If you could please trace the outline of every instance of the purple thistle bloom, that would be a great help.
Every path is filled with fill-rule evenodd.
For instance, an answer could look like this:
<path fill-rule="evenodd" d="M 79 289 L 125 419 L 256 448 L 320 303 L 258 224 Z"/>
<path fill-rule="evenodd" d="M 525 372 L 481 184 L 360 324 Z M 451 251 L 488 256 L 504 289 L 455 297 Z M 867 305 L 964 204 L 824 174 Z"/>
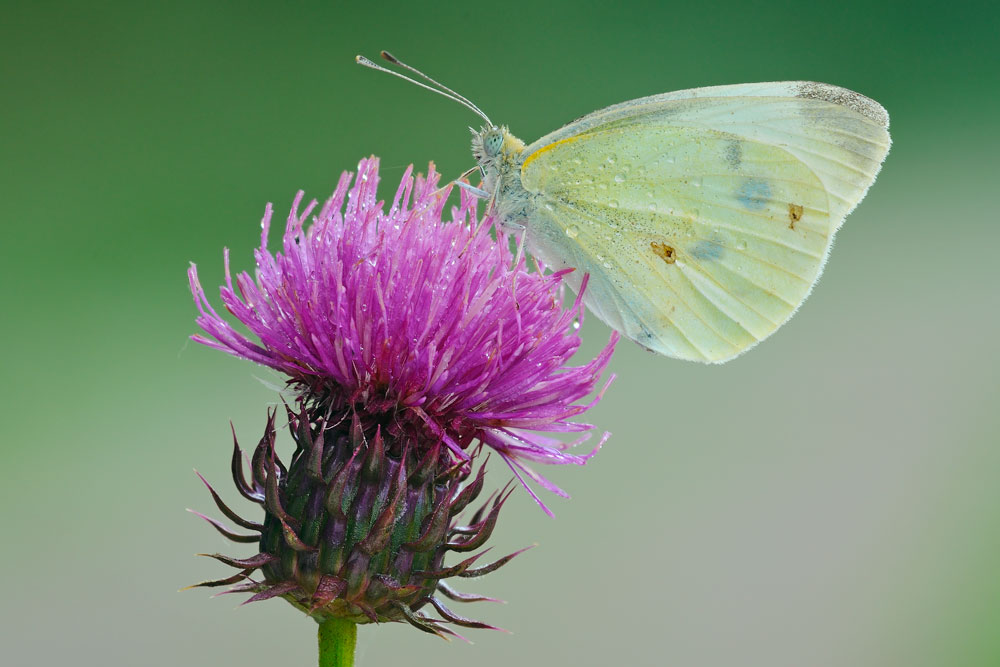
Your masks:
<path fill-rule="evenodd" d="M 335 415 L 348 408 L 377 421 L 393 435 L 423 442 L 443 441 L 456 461 L 470 461 L 469 447 L 477 440 L 496 450 L 546 512 L 550 512 L 526 483 L 525 476 L 558 495 L 567 494 L 531 469 L 526 463 L 583 464 L 598 449 L 582 456 L 567 451 L 587 437 L 568 444 L 539 432 L 584 432 L 594 426 L 572 420 L 598 402 L 603 389 L 588 403 L 578 403 L 593 392 L 618 340 L 616 332 L 597 358 L 582 366 L 566 366 L 581 342 L 575 331 L 584 311 L 579 297 L 570 309 L 562 309 L 563 272 L 546 275 L 526 272 L 524 260 L 514 269 L 509 244 L 493 241 L 490 219 L 476 220 L 476 199 L 464 193 L 452 223 L 441 223 L 446 194 L 437 190 L 438 176 L 431 167 L 426 179 L 405 174 L 388 213 L 377 199 L 378 160 L 361 160 L 354 186 L 347 172 L 308 229 L 303 226 L 317 204 L 313 201 L 299 214 L 303 193 L 299 191 L 286 225 L 282 250 L 273 254 L 266 247 L 273 209 L 268 205 L 262 223 L 261 247 L 255 251 L 256 281 L 243 271 L 233 284 L 226 250 L 226 285 L 219 289 L 224 306 L 260 340 L 259 345 L 237 332 L 208 302 L 193 264 L 189 270 L 190 286 L 201 314 L 196 323 L 212 338 L 194 335 L 196 341 L 286 373 L 298 393 L 319 400 Z"/>
<path fill-rule="evenodd" d="M 208 486 L 219 511 L 250 534 L 233 532 L 222 523 L 201 515 L 231 541 L 258 544 L 259 552 L 248 558 L 209 554 L 240 572 L 199 586 L 235 586 L 228 591 L 253 593 L 247 603 L 280 596 L 318 620 L 356 623 L 405 621 L 430 634 L 456 634 L 441 623 L 477 628 L 492 627 L 451 612 L 436 594 L 461 602 L 491 599 L 455 591 L 443 579 L 480 576 L 503 566 L 520 551 L 473 568 L 485 550 L 445 566 L 446 553 L 477 551 L 488 541 L 509 491 L 490 496 L 464 523 L 458 517 L 484 490 L 484 468 L 473 476 L 473 461 L 483 444 L 495 450 L 547 513 L 526 478 L 561 496 L 566 494 L 530 468 L 529 463 L 584 464 L 590 456 L 569 452 L 594 427 L 574 420 L 600 399 L 603 387 L 590 399 L 619 339 L 615 333 L 597 358 L 581 366 L 566 365 L 581 343 L 575 329 L 584 311 L 579 297 L 570 309 L 562 309 L 564 273 L 528 273 L 523 259 L 515 265 L 507 237 L 492 238 L 492 220 L 476 218 L 476 200 L 464 193 L 448 224 L 440 219 L 447 193 L 437 189 L 438 176 L 432 166 L 426 179 L 405 174 L 388 213 L 376 197 L 377 159 L 362 160 L 356 180 L 345 172 L 332 196 L 306 228 L 316 201 L 299 210 L 303 195 L 299 192 L 287 222 L 280 253 L 266 249 L 272 211 L 266 210 L 254 278 L 244 271 L 233 281 L 226 251 L 226 284 L 219 290 L 226 309 L 260 341 L 256 343 L 237 331 L 210 306 L 193 264 L 188 275 L 204 333 L 196 341 L 284 372 L 297 397 L 298 409 L 287 408 L 287 423 L 296 448 L 287 467 L 276 457 L 276 413 L 271 413 L 246 475 L 243 451 L 234 443 L 232 475 L 239 494 L 264 508 L 264 522 L 242 519 Z M 576 442 L 565 443 L 544 433 L 584 433 Z M 442 618 L 438 619 L 419 612 L 429 604 Z M 260 569 L 262 582 L 250 577 Z"/>

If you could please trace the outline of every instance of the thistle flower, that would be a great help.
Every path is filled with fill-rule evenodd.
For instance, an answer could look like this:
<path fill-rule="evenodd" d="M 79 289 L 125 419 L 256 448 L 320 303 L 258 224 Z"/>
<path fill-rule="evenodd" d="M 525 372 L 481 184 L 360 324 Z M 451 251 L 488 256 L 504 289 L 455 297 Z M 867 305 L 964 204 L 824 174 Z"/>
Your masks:
<path fill-rule="evenodd" d="M 378 162 L 373 158 L 360 161 L 357 178 L 343 174 L 334 193 L 306 227 L 316 201 L 299 211 L 304 194 L 296 196 L 278 253 L 266 248 L 273 210 L 266 208 L 254 278 L 244 271 L 233 280 L 225 252 L 226 280 L 219 293 L 226 308 L 257 340 L 242 335 L 210 306 L 193 264 L 188 275 L 204 335 L 192 336 L 196 341 L 283 372 L 296 403 L 285 411 L 296 449 L 286 467 L 275 454 L 276 414 L 272 412 L 245 476 L 242 450 L 234 445 L 233 477 L 240 494 L 264 507 L 263 524 L 241 519 L 209 488 L 222 513 L 253 534 L 241 535 L 208 518 L 229 539 L 259 543 L 259 554 L 246 559 L 212 556 L 240 570 L 235 576 L 199 585 L 236 585 L 231 591 L 253 592 L 248 602 L 280 596 L 321 621 L 333 618 L 359 623 L 405 621 L 434 634 L 452 633 L 443 622 L 470 627 L 491 627 L 450 612 L 434 593 L 460 601 L 489 599 L 455 592 L 443 579 L 484 574 L 510 561 L 519 551 L 489 565 L 473 567 L 482 552 L 446 567 L 447 552 L 473 553 L 488 540 L 509 491 L 493 495 L 463 524 L 458 515 L 484 490 L 483 466 L 475 472 L 476 457 L 486 446 L 499 456 L 536 501 L 548 512 L 528 480 L 558 495 L 566 494 L 531 468 L 531 463 L 582 464 L 592 455 L 571 452 L 594 426 L 574 420 L 600 399 L 603 387 L 592 397 L 618 340 L 615 334 L 597 358 L 581 366 L 567 365 L 581 342 L 575 330 L 583 313 L 580 299 L 564 310 L 562 273 L 528 273 L 523 259 L 516 264 L 505 236 L 492 237 L 490 218 L 478 219 L 475 199 L 464 193 L 448 224 L 440 219 L 447 191 L 439 190 L 432 165 L 426 178 L 405 173 L 388 212 L 376 196 Z M 583 433 L 579 440 L 567 444 L 544 433 Z M 418 611 L 429 603 L 443 619 L 430 618 Z"/>

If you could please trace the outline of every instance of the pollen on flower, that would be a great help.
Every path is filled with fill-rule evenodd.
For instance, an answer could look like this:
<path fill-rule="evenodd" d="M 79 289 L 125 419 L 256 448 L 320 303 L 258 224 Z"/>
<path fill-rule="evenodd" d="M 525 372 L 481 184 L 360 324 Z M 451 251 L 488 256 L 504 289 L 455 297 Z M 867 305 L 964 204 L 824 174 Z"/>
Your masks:
<path fill-rule="evenodd" d="M 490 536 L 510 489 L 490 495 L 467 520 L 459 517 L 484 489 L 483 465 L 473 466 L 484 446 L 501 457 L 536 501 L 548 512 L 528 480 L 562 496 L 566 494 L 531 468 L 529 463 L 584 464 L 591 455 L 571 452 L 594 427 L 575 419 L 598 401 L 607 385 L 598 386 L 618 339 L 615 333 L 597 358 L 578 366 L 569 363 L 580 344 L 576 326 L 583 313 L 580 299 L 563 309 L 563 273 L 528 273 L 523 260 L 516 264 L 506 237 L 494 238 L 492 220 L 477 218 L 475 200 L 464 192 L 448 223 L 441 220 L 446 196 L 431 165 L 426 179 L 407 170 L 388 209 L 377 199 L 378 163 L 374 158 L 360 162 L 357 179 L 345 172 L 332 195 L 321 208 L 297 194 L 278 251 L 267 249 L 273 210 L 266 208 L 254 275 L 244 272 L 233 278 L 225 252 L 226 280 L 219 293 L 227 311 L 253 334 L 245 337 L 211 306 L 192 264 L 188 278 L 199 312 L 196 341 L 285 373 L 296 404 L 284 413 L 296 449 L 285 466 L 276 453 L 277 413 L 269 413 L 263 436 L 248 461 L 235 441 L 231 472 L 239 494 L 263 508 L 263 523 L 241 518 L 208 486 L 221 513 L 249 533 L 234 532 L 217 520 L 205 518 L 231 541 L 258 544 L 259 553 L 246 559 L 208 554 L 239 571 L 233 576 L 200 584 L 251 593 L 247 603 L 280 596 L 318 620 L 336 617 L 360 623 L 403 621 L 432 634 L 456 634 L 442 623 L 478 628 L 492 627 L 451 612 L 436 594 L 461 602 L 491 599 L 455 591 L 444 580 L 486 574 L 510 561 L 519 551 L 485 565 L 475 565 L 485 550 L 446 566 L 445 554 L 479 551 Z M 545 434 L 578 432 L 583 436 L 570 444 Z M 429 605 L 442 618 L 431 618 L 419 610 Z"/>

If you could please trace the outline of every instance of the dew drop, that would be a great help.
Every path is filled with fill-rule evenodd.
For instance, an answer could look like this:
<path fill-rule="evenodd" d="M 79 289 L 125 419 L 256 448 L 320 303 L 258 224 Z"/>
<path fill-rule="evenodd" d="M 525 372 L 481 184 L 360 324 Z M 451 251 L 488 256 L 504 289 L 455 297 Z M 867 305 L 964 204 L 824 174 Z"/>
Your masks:
<path fill-rule="evenodd" d="M 555 208 L 551 202 L 547 202 L 544 204 L 544 208 L 549 211 L 553 211 L 556 209 Z"/>
<path fill-rule="evenodd" d="M 737 249 L 741 250 L 745 250 L 747 249 L 747 245 L 746 241 L 741 241 L 737 243 Z"/>
<path fill-rule="evenodd" d="M 569 238 L 575 238 L 579 235 L 579 230 L 576 226 L 571 226 L 566 228 L 565 233 Z"/>
<path fill-rule="evenodd" d="M 606 160 L 608 164 L 615 164 L 616 160 L 617 159 L 613 156 L 607 156 Z"/>
<path fill-rule="evenodd" d="M 648 210 L 651 212 L 656 212 L 657 210 L 657 205 L 654 203 L 652 203 L 648 205 Z"/>
<path fill-rule="evenodd" d="M 609 200 L 607 205 L 611 208 L 618 208 L 620 203 L 616 200 Z"/>
<path fill-rule="evenodd" d="M 617 183 L 622 183 L 625 181 L 626 177 L 624 173 L 619 173 L 614 176 L 614 181 Z"/>

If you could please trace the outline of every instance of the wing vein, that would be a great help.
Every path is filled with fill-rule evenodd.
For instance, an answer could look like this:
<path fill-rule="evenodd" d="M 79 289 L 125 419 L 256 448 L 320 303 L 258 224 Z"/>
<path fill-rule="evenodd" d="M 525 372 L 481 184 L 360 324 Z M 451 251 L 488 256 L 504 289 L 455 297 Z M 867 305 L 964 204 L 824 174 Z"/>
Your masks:
<path fill-rule="evenodd" d="M 770 323 L 776 328 L 780 323 L 776 322 L 766 315 L 755 308 L 746 301 L 726 288 L 726 287 L 707 271 L 703 270 L 700 264 L 691 263 L 692 270 L 697 272 L 706 279 L 720 288 L 720 290 L 728 294 L 745 307 L 765 321 Z M 762 290 L 763 288 L 737 272 L 737 275 L 739 275 L 750 283 Z M 774 296 L 791 307 L 795 307 L 777 295 L 775 293 Z M 757 338 L 754 334 L 738 323 L 745 330 L 753 336 Z M 705 297 L 712 299 L 709 295 Z M 730 315 L 726 316 L 733 319 Z"/>

